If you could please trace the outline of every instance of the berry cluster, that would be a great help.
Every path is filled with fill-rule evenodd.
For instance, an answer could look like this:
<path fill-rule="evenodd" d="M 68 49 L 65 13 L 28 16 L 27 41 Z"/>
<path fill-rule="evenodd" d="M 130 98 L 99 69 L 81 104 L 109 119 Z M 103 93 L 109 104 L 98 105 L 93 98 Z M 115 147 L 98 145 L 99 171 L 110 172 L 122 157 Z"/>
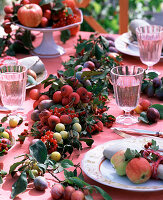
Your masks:
<path fill-rule="evenodd" d="M 55 134 L 51 131 L 47 131 L 44 136 L 41 137 L 42 142 L 44 142 L 47 148 L 48 152 L 48 154 L 50 154 L 55 151 L 57 150 L 58 145 L 57 144 L 57 140 L 53 138 L 53 134 Z"/>
<path fill-rule="evenodd" d="M 27 129 L 24 129 L 23 133 L 22 131 L 20 135 L 18 135 L 18 140 L 16 141 L 19 141 L 21 145 L 22 144 L 23 144 L 25 140 L 26 137 L 29 136 L 29 133 Z"/>
<path fill-rule="evenodd" d="M 8 153 L 8 151 L 11 147 L 11 142 L 10 141 L 5 139 L 4 137 L 2 140 L 1 138 L 0 145 L 0 156 L 1 156 Z"/>

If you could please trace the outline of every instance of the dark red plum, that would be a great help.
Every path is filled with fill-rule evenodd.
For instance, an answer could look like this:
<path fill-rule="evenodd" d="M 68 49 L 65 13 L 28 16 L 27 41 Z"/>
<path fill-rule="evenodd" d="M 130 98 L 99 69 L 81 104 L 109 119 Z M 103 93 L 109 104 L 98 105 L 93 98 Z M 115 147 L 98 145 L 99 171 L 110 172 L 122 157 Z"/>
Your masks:
<path fill-rule="evenodd" d="M 153 85 L 156 89 L 157 88 L 161 87 L 162 82 L 160 78 L 157 77 L 153 79 Z"/>
<path fill-rule="evenodd" d="M 34 185 L 36 189 L 37 190 L 44 191 L 48 186 L 47 182 L 45 178 L 41 176 L 39 176 L 35 178 L 34 181 Z"/>
<path fill-rule="evenodd" d="M 114 47 L 110 46 L 109 49 L 110 52 L 113 52 L 118 53 L 118 50 Z"/>
<path fill-rule="evenodd" d="M 110 36 L 108 36 L 104 37 L 108 40 L 115 41 L 115 39 L 114 38 Z"/>
<path fill-rule="evenodd" d="M 33 112 L 31 114 L 31 119 L 34 121 L 40 121 L 39 115 L 40 113 L 40 111 L 36 109 L 37 110 L 33 110 Z"/>
<path fill-rule="evenodd" d="M 153 85 L 149 85 L 148 87 L 147 85 L 146 92 L 146 93 L 149 98 L 154 96 L 155 91 Z"/>
<path fill-rule="evenodd" d="M 147 113 L 147 117 L 149 121 L 150 122 L 154 123 L 158 121 L 160 118 L 160 114 L 158 110 L 154 108 L 148 108 Z"/>
<path fill-rule="evenodd" d="M 95 68 L 95 66 L 94 62 L 90 61 L 86 61 L 83 66 L 85 68 L 89 68 L 90 70 L 94 70 Z"/>
<path fill-rule="evenodd" d="M 156 98 L 157 97 L 161 102 L 163 99 L 163 87 L 160 88 L 155 91 Z"/>

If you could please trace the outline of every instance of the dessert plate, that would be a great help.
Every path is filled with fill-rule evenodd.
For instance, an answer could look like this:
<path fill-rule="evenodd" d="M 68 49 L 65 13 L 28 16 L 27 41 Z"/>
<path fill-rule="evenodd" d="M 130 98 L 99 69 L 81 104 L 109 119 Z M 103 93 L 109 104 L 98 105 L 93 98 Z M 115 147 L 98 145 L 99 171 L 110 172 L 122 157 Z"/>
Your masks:
<path fill-rule="evenodd" d="M 145 144 L 150 141 L 152 137 L 132 137 L 130 138 L 117 140 L 113 140 L 106 143 L 102 144 L 87 152 L 84 157 L 81 163 L 82 170 L 84 171 L 87 176 L 100 183 L 108 186 L 125 190 L 136 191 L 144 192 L 155 191 L 159 191 L 163 190 L 163 181 L 161 180 L 157 180 L 151 179 L 146 182 L 142 184 L 135 184 L 129 181 L 129 179 L 125 176 L 121 176 L 117 175 L 115 170 L 108 159 L 104 158 L 103 153 L 104 150 L 108 145 L 109 147 L 118 145 L 124 143 L 127 149 L 128 146 L 129 148 L 133 147 L 143 148 L 144 144 Z M 163 147 L 163 143 L 161 139 L 154 138 L 154 139 L 161 148 Z"/>
<path fill-rule="evenodd" d="M 115 46 L 118 51 L 125 54 L 138 57 L 140 56 L 137 42 L 135 41 L 133 42 L 130 40 L 131 34 L 132 33 L 128 32 L 126 33 L 125 33 L 119 36 L 115 41 Z M 163 58 L 163 55 L 161 55 L 161 58 Z"/>

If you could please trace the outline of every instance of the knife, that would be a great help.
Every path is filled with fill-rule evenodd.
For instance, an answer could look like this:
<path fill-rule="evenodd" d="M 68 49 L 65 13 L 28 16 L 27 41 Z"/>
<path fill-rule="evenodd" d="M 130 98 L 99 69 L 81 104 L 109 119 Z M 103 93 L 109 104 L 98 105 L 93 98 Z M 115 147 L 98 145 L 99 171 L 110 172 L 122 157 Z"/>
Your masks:
<path fill-rule="evenodd" d="M 129 128 L 115 127 L 111 128 L 113 130 L 123 131 L 124 133 L 132 135 L 142 135 L 140 136 L 145 135 L 159 137 L 163 137 L 163 132 L 146 130 L 139 129 Z"/>

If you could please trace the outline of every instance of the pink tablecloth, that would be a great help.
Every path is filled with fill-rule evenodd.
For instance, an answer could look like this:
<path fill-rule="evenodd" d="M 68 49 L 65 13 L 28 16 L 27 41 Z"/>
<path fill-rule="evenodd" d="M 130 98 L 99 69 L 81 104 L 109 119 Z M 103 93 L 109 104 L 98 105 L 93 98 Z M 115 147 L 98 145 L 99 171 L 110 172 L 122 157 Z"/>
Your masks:
<path fill-rule="evenodd" d="M 163 192 L 135 192 L 118 189 L 112 188 L 113 187 L 104 186 L 92 180 L 85 175 L 85 181 L 91 184 L 100 186 L 111 196 L 113 200 L 147 200 L 145 199 L 151 200 L 155 199 L 159 200 L 163 200 Z M 70 55 L 73 55 L 75 51 L 73 45 L 75 45 L 77 41 L 77 37 L 72 38 L 63 45 L 59 38 L 59 33 L 54 33 L 54 36 L 57 43 L 65 48 L 66 54 L 58 58 L 50 59 L 42 59 L 49 74 L 51 73 L 56 74 L 57 70 L 63 69 L 62 62 L 68 60 Z M 50 189 L 54 182 L 52 177 L 48 175 L 45 175 L 49 183 L 49 188 L 45 192 L 41 192 L 37 191 L 30 186 L 27 191 L 19 195 L 14 199 L 19 200 L 23 199 L 26 200 L 30 199 L 31 200 L 39 199 L 44 200 L 51 200 Z M 8 172 L 11 164 L 13 164 L 16 160 L 13 158 L 21 154 L 28 153 L 28 146 L 32 138 L 27 138 L 23 146 L 18 143 L 16 145 L 4 158 L 0 158 L 0 162 L 3 162 L 4 166 L 3 169 Z M 111 140 L 120 139 L 121 137 L 112 132 L 110 129 L 104 128 L 104 132 L 93 136 L 94 141 L 95 141 L 92 147 L 93 148 L 98 145 Z M 27 91 L 27 95 L 26 100 L 24 104 L 25 114 L 27 118 L 20 127 L 18 127 L 12 130 L 14 136 L 17 138 L 17 135 L 20 134 L 23 129 L 26 128 L 24 124 L 26 121 L 32 123 L 30 119 L 30 114 L 32 110 L 33 101 L 29 99 L 29 94 L 28 96 L 29 91 Z M 6 200 L 10 199 L 11 189 L 13 183 L 15 182 L 16 178 L 11 178 L 11 175 L 6 175 L 8 176 L 4 179 L 4 183 L 0 187 L 0 200 Z M 108 113 L 112 114 L 116 117 L 123 112 L 116 105 L 115 101 L 110 97 L 111 100 L 109 104 L 110 109 L 109 109 Z M 161 120 L 156 124 L 149 126 L 141 124 L 137 124 L 131 127 L 153 130 L 157 130 L 155 131 L 161 130 L 162 121 Z M 133 65 L 139 65 L 143 66 L 140 61 L 139 58 L 123 55 L 124 63 Z M 75 164 L 81 161 L 84 155 L 90 148 L 84 148 L 79 157 L 79 158 L 74 160 Z M 163 64 L 160 62 L 154 67 L 158 70 L 163 74 Z M 34 45 L 38 45 L 41 40 L 41 35 L 42 34 L 38 35 Z M 83 38 L 88 38 L 90 33 L 80 32 Z M 99 195 L 94 195 L 94 199 L 100 200 L 103 198 Z M 152 103 L 159 102 L 154 99 L 151 99 Z M 24 55 L 19 55 L 16 57 L 20 58 L 25 57 Z M 4 116 L 4 113 L 0 113 L 0 117 Z M 113 126 L 117 126 L 116 124 Z"/>

